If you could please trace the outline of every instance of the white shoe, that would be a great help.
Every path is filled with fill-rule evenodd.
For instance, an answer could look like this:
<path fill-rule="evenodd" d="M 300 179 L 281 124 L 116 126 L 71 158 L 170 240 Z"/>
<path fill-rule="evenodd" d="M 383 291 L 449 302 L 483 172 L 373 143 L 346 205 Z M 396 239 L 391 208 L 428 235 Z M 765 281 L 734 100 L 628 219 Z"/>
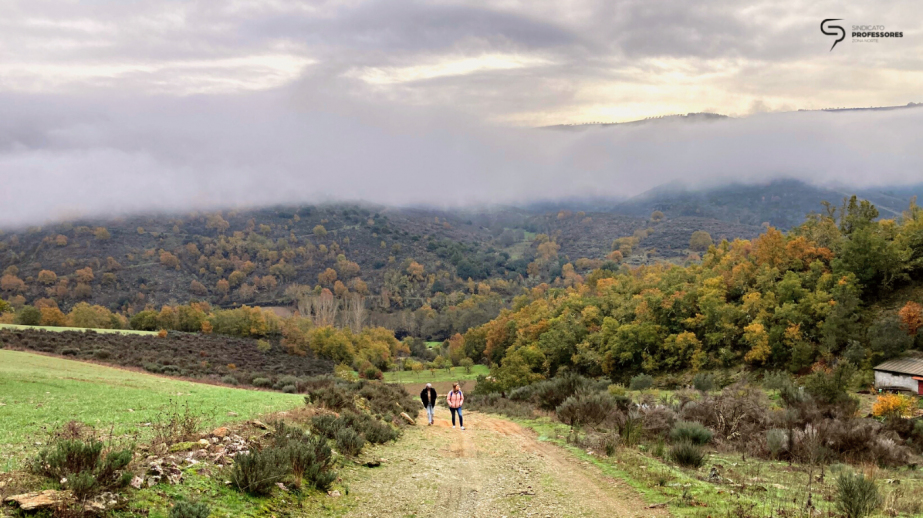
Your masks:
<path fill-rule="evenodd" d="M 454 430 L 455 426 L 455 425 L 453 425 L 452 427 Z"/>
<path fill-rule="evenodd" d="M 461 430 L 465 430 L 465 426 L 464 428 L 462 425 Z"/>

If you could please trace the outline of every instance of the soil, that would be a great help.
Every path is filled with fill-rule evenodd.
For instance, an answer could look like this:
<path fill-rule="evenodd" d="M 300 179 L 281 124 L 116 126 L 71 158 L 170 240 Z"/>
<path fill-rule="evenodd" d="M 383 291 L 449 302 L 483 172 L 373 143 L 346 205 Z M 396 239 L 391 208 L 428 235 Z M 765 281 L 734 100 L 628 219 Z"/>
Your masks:
<path fill-rule="evenodd" d="M 348 494 L 338 499 L 348 517 L 393 516 L 476 517 L 664 517 L 670 514 L 664 509 L 648 509 L 641 496 L 623 481 L 607 476 L 594 466 L 578 459 L 555 445 L 540 441 L 535 433 L 512 422 L 475 412 L 465 412 L 467 430 L 452 429 L 446 407 L 439 407 L 434 426 L 426 426 L 426 415 L 421 412 L 417 426 L 408 428 L 399 442 L 370 450 L 370 454 L 384 459 L 380 468 L 355 467 L 342 474 L 349 485 Z"/>

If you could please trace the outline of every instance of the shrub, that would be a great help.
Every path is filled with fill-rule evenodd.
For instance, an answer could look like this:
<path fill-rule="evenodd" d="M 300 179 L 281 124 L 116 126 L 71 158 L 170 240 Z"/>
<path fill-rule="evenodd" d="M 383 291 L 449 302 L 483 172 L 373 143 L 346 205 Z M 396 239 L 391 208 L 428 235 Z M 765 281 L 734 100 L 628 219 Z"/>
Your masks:
<path fill-rule="evenodd" d="M 669 458 L 675 463 L 683 467 L 692 468 L 697 468 L 703 465 L 705 456 L 702 448 L 690 442 L 681 442 L 672 446 L 669 451 Z"/>
<path fill-rule="evenodd" d="M 335 439 L 338 433 L 344 426 L 343 420 L 332 414 L 323 415 L 312 417 L 311 425 L 313 432 L 329 439 Z"/>
<path fill-rule="evenodd" d="M 284 387 L 289 385 L 297 387 L 299 384 L 299 380 L 296 376 L 290 375 L 286 375 L 279 378 L 274 385 L 275 390 L 280 390 L 284 389 Z"/>
<path fill-rule="evenodd" d="M 309 388 L 305 399 L 307 404 L 319 404 L 329 409 L 338 411 L 353 405 L 352 399 L 345 388 L 337 385 L 331 385 L 329 386 L 324 386 L 314 389 Z"/>
<path fill-rule="evenodd" d="M 861 474 L 842 473 L 837 478 L 836 482 L 837 488 L 836 507 L 839 512 L 848 518 L 862 518 L 869 515 L 880 505 L 881 501 L 877 486 L 874 480 L 867 478 Z"/>
<path fill-rule="evenodd" d="M 211 509 L 206 504 L 181 501 L 176 503 L 169 513 L 169 518 L 208 518 Z"/>
<path fill-rule="evenodd" d="M 297 392 L 297 389 L 295 385 L 287 385 L 283 387 L 282 388 L 282 392 L 289 394 L 293 394 Z"/>
<path fill-rule="evenodd" d="M 232 385 L 236 385 L 238 384 L 238 380 L 233 376 L 229 375 L 226 375 L 221 378 L 221 382 L 227 384 Z"/>
<path fill-rule="evenodd" d="M 534 410 L 531 404 L 513 401 L 507 398 L 503 398 L 499 393 L 490 393 L 486 394 L 476 393 L 466 397 L 465 402 L 466 407 L 476 411 L 495 413 L 511 417 L 526 418 L 534 418 Z"/>
<path fill-rule="evenodd" d="M 257 339 L 257 347 L 258 351 L 262 353 L 266 353 L 270 351 L 272 347 L 271 348 L 271 344 L 267 341 L 263 339 L 259 339 L 258 341 Z"/>
<path fill-rule="evenodd" d="M 336 432 L 335 441 L 337 449 L 344 455 L 353 456 L 357 455 L 362 449 L 364 446 L 366 441 L 361 435 L 351 428 L 342 428 Z"/>
<path fill-rule="evenodd" d="M 41 451 L 31 462 L 31 471 L 56 481 L 67 480 L 63 484 L 65 488 L 71 490 L 77 497 L 82 499 L 102 491 L 125 486 L 133 476 L 127 469 L 132 459 L 133 453 L 131 449 L 104 451 L 103 443 L 94 439 L 62 439 L 55 442 L 52 446 Z"/>
<path fill-rule="evenodd" d="M 360 414 L 352 412 L 344 412 L 341 417 L 346 428 L 350 428 L 360 433 L 370 443 L 382 444 L 395 439 L 399 436 L 399 432 L 387 424 L 366 414 Z"/>
<path fill-rule="evenodd" d="M 93 353 L 94 358 L 101 360 L 105 360 L 110 358 L 111 357 L 111 353 L 109 351 L 105 350 L 94 350 Z"/>
<path fill-rule="evenodd" d="M 571 426 L 587 425 L 596 426 L 614 415 L 617 411 L 614 400 L 607 393 L 597 392 L 589 394 L 583 393 L 568 398 L 555 410 L 558 417 L 562 422 Z"/>
<path fill-rule="evenodd" d="M 715 381 L 714 377 L 710 374 L 701 373 L 697 373 L 693 378 L 692 384 L 695 389 L 703 392 L 707 392 L 711 391 L 715 389 Z"/>
<path fill-rule="evenodd" d="M 630 390 L 637 390 L 639 391 L 648 389 L 653 386 L 654 380 L 652 376 L 645 374 L 640 374 L 631 378 L 629 386 Z"/>
<path fill-rule="evenodd" d="M 267 495 L 271 493 L 277 482 L 281 482 L 289 472 L 290 460 L 285 451 L 275 448 L 270 448 L 263 451 L 252 451 L 247 454 L 240 454 L 235 457 L 230 477 L 232 484 L 240 491 L 255 495 Z"/>
<path fill-rule="evenodd" d="M 771 429 L 766 432 L 766 444 L 771 458 L 778 458 L 779 455 L 788 448 L 788 432 L 781 429 Z"/>
<path fill-rule="evenodd" d="M 31 305 L 27 305 L 22 307 L 22 308 L 17 315 L 15 322 L 21 325 L 36 326 L 40 324 L 42 316 L 40 310 Z"/>
<path fill-rule="evenodd" d="M 872 407 L 872 415 L 879 417 L 910 417 L 912 414 L 914 403 L 913 398 L 903 394 L 895 394 L 887 393 L 878 396 L 876 401 Z"/>
<path fill-rule="evenodd" d="M 267 378 L 260 377 L 252 379 L 252 385 L 256 387 L 263 388 L 268 388 L 272 387 L 272 382 Z"/>
<path fill-rule="evenodd" d="M 288 458 L 292 473 L 298 486 L 305 482 L 312 487 L 326 491 L 336 478 L 336 473 L 331 470 L 333 463 L 332 451 L 323 437 L 300 435 L 298 439 L 288 441 L 283 450 Z"/>
<path fill-rule="evenodd" d="M 703 445 L 708 443 L 712 440 L 713 434 L 711 431 L 699 423 L 695 422 L 681 422 L 677 423 L 670 433 L 670 439 L 675 442 L 688 442 L 697 445 Z"/>

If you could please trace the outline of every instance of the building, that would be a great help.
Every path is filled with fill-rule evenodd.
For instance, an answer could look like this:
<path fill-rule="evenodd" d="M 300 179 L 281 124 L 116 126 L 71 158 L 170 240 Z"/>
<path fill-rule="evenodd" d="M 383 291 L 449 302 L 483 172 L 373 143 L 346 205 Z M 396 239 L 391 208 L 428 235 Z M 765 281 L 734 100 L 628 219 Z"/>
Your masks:
<path fill-rule="evenodd" d="M 917 358 L 900 358 L 886 361 L 874 367 L 875 385 L 876 389 L 906 390 L 923 396 L 923 359 Z"/>

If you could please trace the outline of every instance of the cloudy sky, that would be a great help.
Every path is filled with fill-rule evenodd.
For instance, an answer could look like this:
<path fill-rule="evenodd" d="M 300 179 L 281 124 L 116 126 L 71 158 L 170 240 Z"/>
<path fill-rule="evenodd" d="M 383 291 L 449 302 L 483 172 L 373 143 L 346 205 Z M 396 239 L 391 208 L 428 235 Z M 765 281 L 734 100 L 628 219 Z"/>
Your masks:
<path fill-rule="evenodd" d="M 23 224 L 44 219 L 99 213 L 345 198 L 391 203 L 478 203 L 594 193 L 627 196 L 672 179 L 802 177 L 816 182 L 901 183 L 923 180 L 919 147 L 923 109 L 871 114 L 783 114 L 797 109 L 897 105 L 923 101 L 923 5 L 914 0 L 890 2 L 696 1 L 636 0 L 449 2 L 368 1 L 290 2 L 279 0 L 82 0 L 6 0 L 0 3 L 0 207 L 0 224 Z M 735 120 L 706 124 L 674 124 L 563 133 L 533 128 L 545 125 L 600 121 L 617 122 L 671 114 L 708 111 L 728 114 Z M 903 31 L 903 38 L 872 43 L 845 40 L 830 51 L 834 39 L 819 32 L 823 18 L 842 18 L 841 25 L 884 25 L 888 31 Z"/>

